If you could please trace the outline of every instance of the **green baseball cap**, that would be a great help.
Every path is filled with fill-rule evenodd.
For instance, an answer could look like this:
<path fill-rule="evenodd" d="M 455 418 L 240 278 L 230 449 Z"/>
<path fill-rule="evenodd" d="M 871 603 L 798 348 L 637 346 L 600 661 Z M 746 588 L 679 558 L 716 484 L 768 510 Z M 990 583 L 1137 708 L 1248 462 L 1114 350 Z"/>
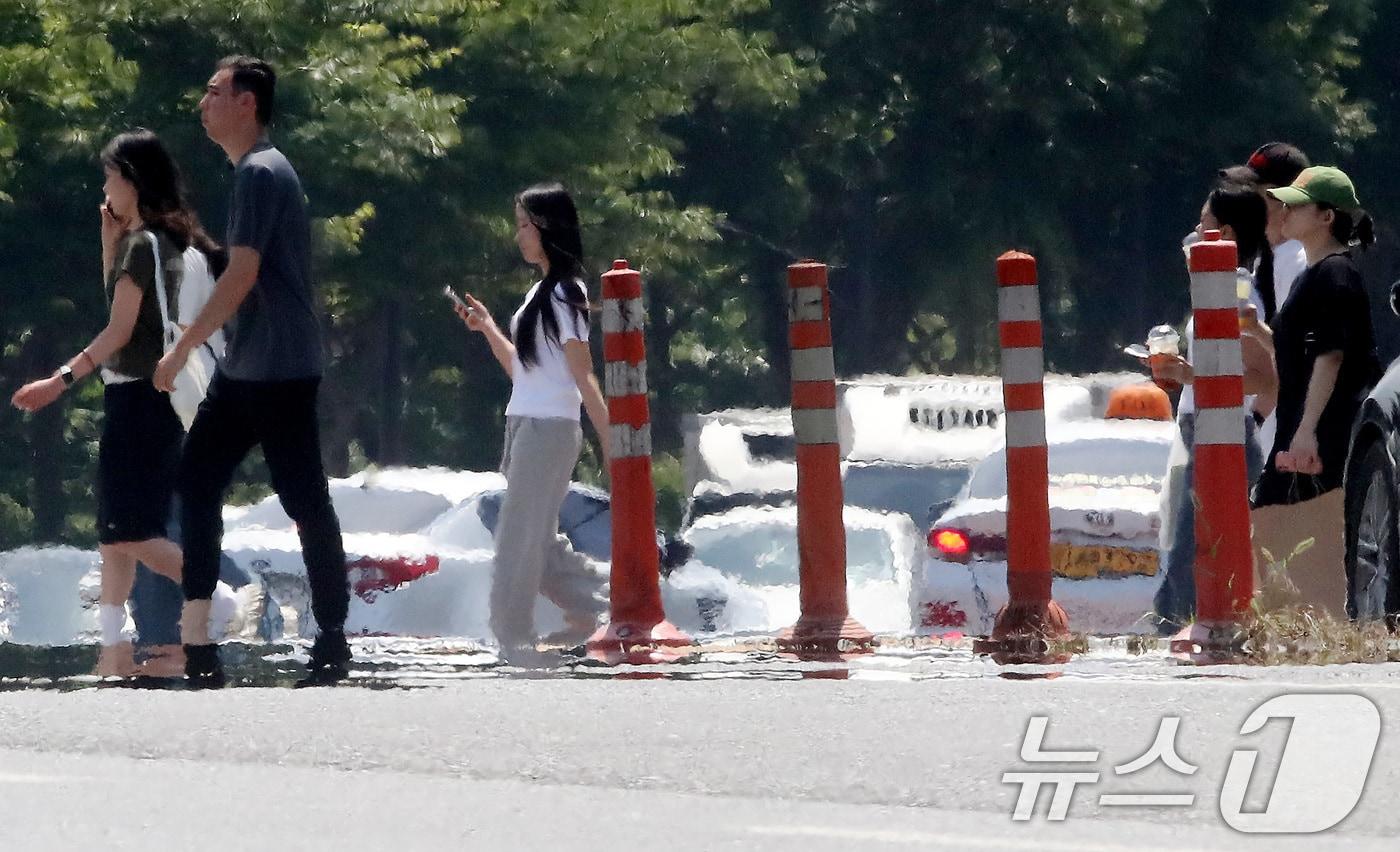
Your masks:
<path fill-rule="evenodd" d="M 1343 210 L 1353 210 L 1361 207 L 1352 182 L 1346 174 L 1338 168 L 1327 166 L 1313 166 L 1303 170 L 1290 186 L 1268 189 L 1268 193 L 1286 205 L 1292 206 L 1319 203 Z"/>

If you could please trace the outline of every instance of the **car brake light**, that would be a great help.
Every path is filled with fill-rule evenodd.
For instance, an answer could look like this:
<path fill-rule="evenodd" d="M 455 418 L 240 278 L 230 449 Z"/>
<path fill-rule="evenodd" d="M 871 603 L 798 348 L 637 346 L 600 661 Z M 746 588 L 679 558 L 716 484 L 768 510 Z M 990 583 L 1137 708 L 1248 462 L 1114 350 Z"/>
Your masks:
<path fill-rule="evenodd" d="M 930 531 L 928 538 L 929 545 L 936 549 L 946 558 L 957 560 L 964 560 L 970 555 L 971 543 L 968 533 L 962 530 L 943 528 Z"/>
<path fill-rule="evenodd" d="M 421 558 L 406 556 L 380 557 L 361 557 L 347 564 L 353 594 L 372 602 L 377 593 L 393 589 L 439 570 L 440 562 L 438 555 L 429 554 Z"/>

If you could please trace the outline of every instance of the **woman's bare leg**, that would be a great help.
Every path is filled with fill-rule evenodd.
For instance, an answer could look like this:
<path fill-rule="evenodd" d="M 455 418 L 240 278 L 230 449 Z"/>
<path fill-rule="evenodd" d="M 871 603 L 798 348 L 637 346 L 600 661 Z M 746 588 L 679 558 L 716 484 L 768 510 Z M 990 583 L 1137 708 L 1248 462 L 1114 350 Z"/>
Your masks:
<path fill-rule="evenodd" d="M 99 599 L 99 620 L 102 624 L 101 646 L 96 673 L 101 677 L 129 677 L 138 673 L 131 643 L 120 638 L 120 626 L 125 620 L 125 607 L 131 591 L 136 569 L 136 559 L 125 552 L 120 545 L 99 545 L 99 551 L 102 558 L 101 577 L 101 589 Z"/>
<path fill-rule="evenodd" d="M 180 546 L 165 538 L 155 538 L 138 542 L 127 542 L 116 545 L 136 561 L 140 561 L 157 573 L 170 579 L 177 583 L 181 583 L 183 574 L 183 555 Z"/>
<path fill-rule="evenodd" d="M 183 569 L 183 555 L 180 546 L 165 538 L 156 538 L 143 541 L 126 543 L 119 545 L 126 553 L 147 566 L 154 572 L 174 581 L 178 585 L 182 583 Z M 185 661 L 182 644 L 147 646 L 143 648 L 146 658 L 140 666 L 140 674 L 160 678 L 178 678 L 183 676 Z"/>
<path fill-rule="evenodd" d="M 101 589 L 99 603 L 103 605 L 125 606 L 130 595 L 135 575 L 137 558 L 126 551 L 126 544 L 104 544 L 99 546 L 99 552 L 102 560 L 101 575 Z"/>

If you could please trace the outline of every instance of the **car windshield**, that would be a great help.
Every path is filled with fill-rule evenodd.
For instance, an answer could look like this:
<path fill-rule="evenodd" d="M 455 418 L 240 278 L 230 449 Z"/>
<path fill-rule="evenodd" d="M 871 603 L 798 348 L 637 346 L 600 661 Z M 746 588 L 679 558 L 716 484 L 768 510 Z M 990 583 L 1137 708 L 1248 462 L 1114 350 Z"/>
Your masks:
<path fill-rule="evenodd" d="M 752 522 L 739 522 L 691 528 L 684 537 L 694 548 L 694 558 L 702 563 L 744 582 L 756 585 L 797 585 L 799 558 L 795 527 L 789 520 L 767 519 Z M 880 528 L 847 528 L 847 577 L 850 582 L 891 581 L 895 577 L 894 550 L 888 532 Z"/>
<path fill-rule="evenodd" d="M 1104 487 L 1120 487 L 1135 486 L 1159 489 L 1166 468 L 1169 446 L 1163 442 L 1138 438 L 1116 438 L 1062 442 L 1052 445 L 1049 450 L 1049 476 L 1051 486 L 1067 488 L 1079 486 Z M 993 499 L 1005 496 L 1007 492 L 1006 457 L 1004 448 L 985 459 L 977 468 L 968 486 L 968 495 L 973 498 Z"/>
<path fill-rule="evenodd" d="M 494 550 L 493 536 L 482 520 L 477 509 L 478 501 L 474 500 L 457 507 L 439 516 L 423 533 L 433 542 L 465 550 L 481 549 Z"/>
<path fill-rule="evenodd" d="M 972 470 L 966 467 L 873 463 L 848 466 L 844 481 L 845 504 L 885 512 L 900 512 L 906 514 L 918 525 L 926 525 L 946 508 L 969 478 Z"/>

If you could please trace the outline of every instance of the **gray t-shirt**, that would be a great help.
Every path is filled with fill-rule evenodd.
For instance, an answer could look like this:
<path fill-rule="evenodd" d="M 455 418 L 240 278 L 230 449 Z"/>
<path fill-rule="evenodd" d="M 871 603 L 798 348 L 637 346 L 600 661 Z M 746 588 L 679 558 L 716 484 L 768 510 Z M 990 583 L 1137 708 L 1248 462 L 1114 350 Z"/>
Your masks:
<path fill-rule="evenodd" d="M 246 247 L 258 251 L 261 259 L 257 280 L 233 319 L 226 357 L 218 368 L 231 379 L 251 381 L 273 381 L 320 377 L 323 364 L 319 321 L 310 276 L 310 227 L 304 194 L 297 174 L 283 154 L 266 140 L 261 140 L 240 160 L 235 169 L 226 240 L 229 248 Z"/>

